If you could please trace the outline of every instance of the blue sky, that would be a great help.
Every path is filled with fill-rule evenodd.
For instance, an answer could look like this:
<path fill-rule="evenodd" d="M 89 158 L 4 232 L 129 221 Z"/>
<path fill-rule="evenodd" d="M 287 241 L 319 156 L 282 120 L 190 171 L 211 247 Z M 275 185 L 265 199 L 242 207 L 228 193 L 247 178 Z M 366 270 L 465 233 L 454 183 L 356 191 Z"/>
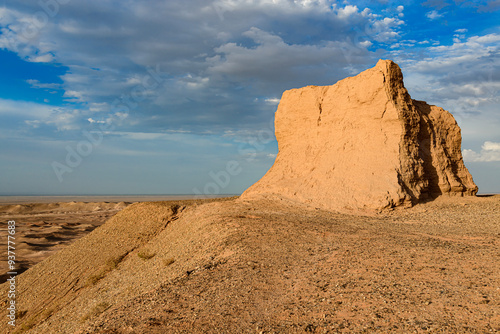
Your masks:
<path fill-rule="evenodd" d="M 131 194 L 238 194 L 259 179 L 273 163 L 277 150 L 272 120 L 283 90 L 310 85 L 327 85 L 374 66 L 379 58 L 395 60 L 403 70 L 406 86 L 413 98 L 443 107 L 454 115 L 462 129 L 464 159 L 482 193 L 500 192 L 500 1 L 429 0 L 425 2 L 409 1 L 247 0 L 124 1 L 112 0 L 17 0 L 0 2 L 0 195 Z"/>

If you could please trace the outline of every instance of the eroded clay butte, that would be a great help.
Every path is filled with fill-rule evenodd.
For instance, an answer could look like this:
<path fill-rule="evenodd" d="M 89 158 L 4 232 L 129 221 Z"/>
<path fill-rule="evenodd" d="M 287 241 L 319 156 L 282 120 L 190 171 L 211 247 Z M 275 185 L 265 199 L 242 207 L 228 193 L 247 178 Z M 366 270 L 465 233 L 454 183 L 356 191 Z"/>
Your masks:
<path fill-rule="evenodd" d="M 375 67 L 367 70 L 356 76 L 344 79 L 331 86 L 309 86 L 284 92 L 275 116 L 275 126 L 279 149 L 275 163 L 264 177 L 244 192 L 242 196 L 243 200 L 263 197 L 285 199 L 306 203 L 324 209 L 340 211 L 358 209 L 378 210 L 403 205 L 412 205 L 426 199 L 442 195 L 475 195 L 478 189 L 463 162 L 461 151 L 461 131 L 453 116 L 443 109 L 420 101 L 412 100 L 404 86 L 402 72 L 397 64 L 389 60 L 380 60 Z"/>

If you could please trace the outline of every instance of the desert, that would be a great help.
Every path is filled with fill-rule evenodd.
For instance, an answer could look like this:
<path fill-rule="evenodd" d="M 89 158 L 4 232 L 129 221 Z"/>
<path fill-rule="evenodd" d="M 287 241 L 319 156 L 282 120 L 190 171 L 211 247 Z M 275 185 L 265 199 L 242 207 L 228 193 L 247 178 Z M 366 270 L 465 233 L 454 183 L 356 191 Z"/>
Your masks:
<path fill-rule="evenodd" d="M 0 304 L 3 320 L 10 317 L 11 293 L 15 293 L 14 328 L 5 321 L 0 323 L 2 331 L 18 333 L 430 333 L 492 333 L 500 331 L 500 195 L 477 195 L 478 189 L 464 163 L 461 148 L 461 131 L 451 112 L 412 98 L 404 86 L 402 71 L 396 63 L 382 59 L 374 67 L 329 86 L 309 86 L 284 92 L 275 117 L 279 154 L 270 170 L 240 196 L 169 201 L 127 202 L 80 202 L 1 205 L 0 212 L 5 229 L 9 220 L 19 221 L 18 254 L 23 273 L 13 276 L 7 273 L 0 288 Z"/>
<path fill-rule="evenodd" d="M 2 220 L 1 227 L 3 231 L 8 231 L 6 222 L 14 220 L 20 223 L 17 227 L 16 245 L 17 255 L 22 260 L 18 262 L 17 272 L 21 273 L 60 249 L 75 239 L 78 239 L 102 224 L 113 215 L 130 204 L 125 202 L 115 203 L 96 202 L 96 203 L 73 202 L 65 203 L 57 202 L 55 203 L 38 203 L 8 204 L 0 205 L 0 216 Z M 1 279 L 3 283 L 8 277 L 8 265 L 5 260 L 1 265 Z M 3 237 L 0 243 L 2 249 L 6 250 L 8 239 Z"/>
<path fill-rule="evenodd" d="M 205 204 L 157 202 L 132 204 L 86 236 L 65 247 L 18 277 L 18 292 L 20 296 L 18 332 L 39 333 L 312 333 L 482 333 L 499 331 L 500 326 L 499 273 L 500 231 L 500 195 L 476 197 L 441 198 L 409 208 L 363 216 L 337 213 L 281 201 L 263 200 L 252 202 L 230 199 Z M 2 284 L 2 311 L 6 308 L 6 286 Z M 9 331 L 8 327 L 2 322 L 2 330 Z"/>
<path fill-rule="evenodd" d="M 500 332 L 500 0 L 363 1 L 359 0 L 34 0 L 4 1 L 0 9 L 0 294 L 0 334 L 181 334 L 321 334 L 479 334 Z"/>
<path fill-rule="evenodd" d="M 35 196 L 13 197 L 0 197 L 0 225 L 3 231 L 8 231 L 8 221 L 16 221 L 16 254 L 21 261 L 17 261 L 17 269 L 18 275 L 76 240 L 84 236 L 103 224 L 114 215 L 133 203 L 163 199 L 169 199 L 173 204 L 177 200 L 186 200 L 194 196 L 71 196 L 69 200 L 67 196 L 49 196 L 39 197 Z M 0 267 L 2 283 L 8 278 L 8 262 L 2 262 Z M 7 249 L 8 238 L 1 238 L 0 243 L 1 249 Z M 188 203 L 197 199 L 191 199 Z"/>

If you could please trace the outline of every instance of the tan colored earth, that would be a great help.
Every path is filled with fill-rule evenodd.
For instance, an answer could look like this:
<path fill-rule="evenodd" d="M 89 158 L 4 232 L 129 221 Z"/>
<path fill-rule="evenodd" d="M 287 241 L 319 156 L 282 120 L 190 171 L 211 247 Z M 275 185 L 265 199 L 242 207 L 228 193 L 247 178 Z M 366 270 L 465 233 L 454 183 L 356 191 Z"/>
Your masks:
<path fill-rule="evenodd" d="M 74 202 L 5 204 L 0 206 L 0 227 L 1 231 L 7 231 L 8 221 L 12 220 L 16 221 L 15 252 L 18 259 L 16 272 L 21 273 L 64 247 L 75 240 L 82 237 L 102 224 L 112 216 L 131 203 L 125 202 L 114 203 L 106 202 Z M 7 261 L 1 261 L 0 266 L 0 279 L 3 283 L 7 277 L 8 265 Z M 5 258 L 7 249 L 7 237 L 1 237 L 0 242 L 3 258 Z"/>
<path fill-rule="evenodd" d="M 18 312 L 17 332 L 40 333 L 393 333 L 487 333 L 500 331 L 500 195 L 485 197 L 441 198 L 406 209 L 399 209 L 369 216 L 348 215 L 316 209 L 290 202 L 226 200 L 203 204 L 191 202 L 169 202 L 139 203 L 128 206 L 99 228 L 49 257 L 17 278 Z M 0 326 L 2 332 L 12 332 L 5 319 L 8 286 L 4 283 L 0 288 L 2 319 Z"/>
<path fill-rule="evenodd" d="M 48 196 L 43 197 L 33 196 L 18 197 L 14 196 L 5 197 L 0 196 L 0 230 L 4 232 L 8 230 L 8 220 L 16 221 L 15 238 L 16 272 L 19 274 L 78 239 L 86 235 L 103 224 L 111 217 L 132 203 L 142 201 L 153 201 L 159 198 L 173 198 L 172 204 L 177 200 L 185 199 L 184 203 L 197 203 L 198 199 L 192 199 L 193 196 L 108 196 Z M 0 266 L 0 282 L 4 282 L 7 277 L 8 265 L 7 261 L 1 261 Z M 6 258 L 7 246 L 8 239 L 2 235 L 0 242 L 3 258 Z M 97 202 L 87 201 L 92 199 L 105 200 Z M 74 200 L 67 201 L 68 197 Z"/>

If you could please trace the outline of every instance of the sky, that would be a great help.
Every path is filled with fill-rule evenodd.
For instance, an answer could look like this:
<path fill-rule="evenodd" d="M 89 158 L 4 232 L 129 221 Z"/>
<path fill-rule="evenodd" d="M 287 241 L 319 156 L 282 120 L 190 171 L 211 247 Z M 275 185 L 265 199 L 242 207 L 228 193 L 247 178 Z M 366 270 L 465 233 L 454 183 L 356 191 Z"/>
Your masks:
<path fill-rule="evenodd" d="M 12 0 L 0 2 L 0 195 L 42 195 L 239 194 L 263 176 L 273 163 L 278 150 L 273 127 L 274 114 L 283 91 L 308 85 L 329 85 L 374 66 L 379 59 L 392 59 L 402 68 L 406 87 L 412 97 L 444 108 L 453 114 L 462 130 L 462 146 L 465 163 L 482 193 L 500 193 L 500 1 L 428 0 L 424 1 L 234 0 L 186 0 L 182 1 L 124 0 Z"/>

